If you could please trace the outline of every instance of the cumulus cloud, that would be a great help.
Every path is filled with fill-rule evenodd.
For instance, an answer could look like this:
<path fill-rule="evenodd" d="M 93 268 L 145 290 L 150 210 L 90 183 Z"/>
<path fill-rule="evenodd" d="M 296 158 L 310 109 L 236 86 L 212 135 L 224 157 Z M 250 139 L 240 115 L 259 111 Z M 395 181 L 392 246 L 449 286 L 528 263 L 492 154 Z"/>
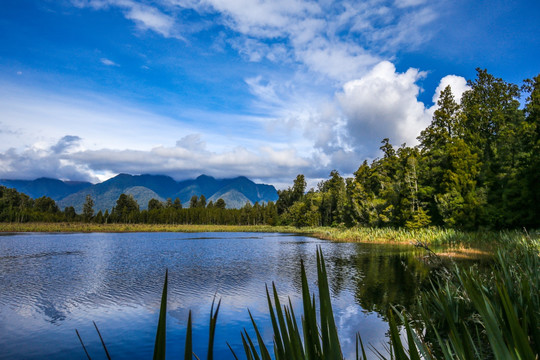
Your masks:
<path fill-rule="evenodd" d="M 26 148 L 21 151 L 11 148 L 0 154 L 0 178 L 9 179 L 25 179 L 32 180 L 41 177 L 57 178 L 67 180 L 82 180 L 97 181 L 98 179 L 88 168 L 85 164 L 78 164 L 65 158 L 66 140 L 69 144 L 70 140 L 62 139 L 57 144 L 49 148 L 43 148 L 36 146 L 31 146 Z"/>
<path fill-rule="evenodd" d="M 443 77 L 440 82 L 434 93 L 433 100 L 434 104 L 437 104 L 438 100 L 439 100 L 440 94 L 447 86 L 451 87 L 455 100 L 459 103 L 464 92 L 471 89 L 467 84 L 466 79 L 460 76 L 452 75 L 448 75 Z"/>
<path fill-rule="evenodd" d="M 416 83 L 427 74 L 412 68 L 402 73 L 397 72 L 395 67 L 391 62 L 383 61 L 362 77 L 346 82 L 340 91 L 335 93 L 335 103 L 329 103 L 306 115 L 301 124 L 304 128 L 304 136 L 312 140 L 315 151 L 316 162 L 348 171 L 352 171 L 365 159 L 373 159 L 379 155 L 380 141 L 387 137 L 395 147 L 405 143 L 410 147 L 418 143 L 417 138 L 420 133 L 431 121 L 440 91 L 450 84 L 457 101 L 468 88 L 463 77 L 451 75 L 442 78 L 433 96 L 434 106 L 429 106 L 418 100 L 421 89 Z"/>
<path fill-rule="evenodd" d="M 425 75 L 415 69 L 410 69 L 403 73 L 397 73 L 394 64 L 385 61 L 380 63 L 362 78 L 348 82 L 343 87 L 343 91 L 337 94 L 338 101 L 346 118 L 347 139 L 356 149 L 376 149 L 382 138 L 389 137 L 393 143 L 400 144 L 405 142 L 409 145 L 414 145 L 419 132 L 429 124 L 430 118 L 423 103 L 417 99 L 420 89 L 416 82 Z"/>
<path fill-rule="evenodd" d="M 189 134 L 176 142 L 176 147 L 183 148 L 187 150 L 197 151 L 206 151 L 206 144 L 202 139 L 202 138 L 201 134 Z"/>
<path fill-rule="evenodd" d="M 267 147 L 262 147 L 257 150 L 252 150 L 239 146 L 220 152 L 213 152 L 200 147 L 193 147 L 189 146 L 183 147 L 156 147 L 146 151 L 101 149 L 76 152 L 69 155 L 69 159 L 76 163 L 84 164 L 94 171 L 111 171 L 115 173 L 125 172 L 135 174 L 144 173 L 165 174 L 177 179 L 191 178 L 204 173 L 217 177 L 231 177 L 241 175 L 261 179 L 277 179 L 284 176 L 288 177 L 300 169 L 308 167 L 311 162 L 299 156 L 294 149 L 277 150 Z M 185 144 L 185 140 L 178 142 Z"/>

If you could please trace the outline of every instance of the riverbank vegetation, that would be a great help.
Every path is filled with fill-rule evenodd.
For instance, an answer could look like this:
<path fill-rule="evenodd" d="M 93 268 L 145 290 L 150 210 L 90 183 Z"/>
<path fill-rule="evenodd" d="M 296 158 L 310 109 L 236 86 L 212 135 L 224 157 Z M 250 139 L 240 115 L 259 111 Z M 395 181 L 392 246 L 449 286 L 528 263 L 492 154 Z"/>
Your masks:
<path fill-rule="evenodd" d="M 34 232 L 45 232 L 49 233 L 62 232 L 72 233 L 127 232 L 186 232 L 191 233 L 214 232 L 249 232 L 272 233 L 290 233 L 311 236 L 321 239 L 344 242 L 383 243 L 405 244 L 409 245 L 450 248 L 462 250 L 473 248 L 478 249 L 481 254 L 485 252 L 492 252 L 501 244 L 521 241 L 527 237 L 537 240 L 540 239 L 540 232 L 536 231 L 528 232 L 525 230 L 485 231 L 464 231 L 453 229 L 431 227 L 418 229 L 394 228 L 379 228 L 357 227 L 351 228 L 341 227 L 309 227 L 254 225 L 180 225 L 158 224 L 125 224 L 121 223 L 105 224 L 76 222 L 68 223 L 28 222 L 30 223 L 0 223 L 0 232 L 9 233 Z M 455 250 L 451 255 L 460 256 Z"/>

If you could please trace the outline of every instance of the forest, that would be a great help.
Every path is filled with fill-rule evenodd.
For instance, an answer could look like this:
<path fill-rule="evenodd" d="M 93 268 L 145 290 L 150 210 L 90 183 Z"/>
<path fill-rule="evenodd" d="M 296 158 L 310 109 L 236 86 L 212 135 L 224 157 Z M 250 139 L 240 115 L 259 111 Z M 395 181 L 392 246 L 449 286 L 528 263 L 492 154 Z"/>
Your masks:
<path fill-rule="evenodd" d="M 525 80 L 521 86 L 507 82 L 490 74 L 486 70 L 478 69 L 476 79 L 467 81 L 470 89 L 463 94 L 461 101 L 455 99 L 449 86 L 442 91 L 430 125 L 420 133 L 418 146 L 394 146 L 387 137 L 381 141 L 382 156 L 369 163 L 365 160 L 351 178 L 344 178 L 335 170 L 331 172 L 328 179 L 319 183 L 316 189 L 306 189 L 305 175 L 299 174 L 288 189 L 278 191 L 279 197 L 276 203 L 246 205 L 240 209 L 227 209 L 223 199 L 208 203 L 204 197 L 193 196 L 189 204 L 182 204 L 178 199 L 162 202 L 156 199 L 150 200 L 147 210 L 140 210 L 139 205 L 131 196 L 122 194 L 111 211 L 93 213 L 93 199 L 88 195 L 81 215 L 77 214 L 72 206 L 61 210 L 51 198 L 42 197 L 35 200 L 13 189 L 0 186 L 0 222 L 70 222 L 171 224 L 268 225 L 371 227 L 403 227 L 412 229 L 433 226 L 466 229 L 540 228 L 540 74 L 534 78 Z"/>

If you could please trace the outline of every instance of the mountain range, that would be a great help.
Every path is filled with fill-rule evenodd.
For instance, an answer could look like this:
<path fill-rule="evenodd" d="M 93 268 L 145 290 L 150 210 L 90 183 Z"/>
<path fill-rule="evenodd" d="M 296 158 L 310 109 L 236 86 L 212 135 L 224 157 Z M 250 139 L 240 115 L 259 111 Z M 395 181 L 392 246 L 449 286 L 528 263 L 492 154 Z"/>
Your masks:
<path fill-rule="evenodd" d="M 91 196 L 94 202 L 94 211 L 110 210 L 116 205 L 116 201 L 122 193 L 132 195 L 138 203 L 141 209 L 146 209 L 149 200 L 153 198 L 163 201 L 169 198 L 173 200 L 179 198 L 184 207 L 188 207 L 191 197 L 204 195 L 208 201 L 216 202 L 220 197 L 224 200 L 228 208 L 239 208 L 248 203 L 276 201 L 279 197 L 273 185 L 257 184 L 243 176 L 227 179 L 216 179 L 210 176 L 202 175 L 192 180 L 175 181 L 172 177 L 161 175 L 138 175 L 120 174 L 108 180 L 97 184 L 85 182 L 62 181 L 57 179 L 41 178 L 34 180 L 0 180 L 0 185 L 13 188 L 28 195 L 33 198 L 47 196 L 55 200 L 61 209 L 72 205 L 80 214 L 87 195 Z"/>

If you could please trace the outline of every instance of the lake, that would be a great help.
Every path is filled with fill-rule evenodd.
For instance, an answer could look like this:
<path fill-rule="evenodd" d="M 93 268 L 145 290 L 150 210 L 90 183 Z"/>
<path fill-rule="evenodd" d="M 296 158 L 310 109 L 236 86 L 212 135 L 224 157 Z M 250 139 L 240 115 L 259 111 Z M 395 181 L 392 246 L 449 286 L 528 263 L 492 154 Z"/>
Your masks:
<path fill-rule="evenodd" d="M 359 330 L 365 343 L 382 350 L 386 344 L 388 327 L 385 318 L 389 304 L 414 306 L 420 287 L 429 286 L 430 270 L 420 259 L 424 252 L 411 247 L 347 243 L 335 243 L 298 235 L 256 233 L 116 233 L 64 234 L 31 233 L 27 234 L 3 234 L 0 239 L 0 359 L 87 359 L 74 330 L 79 331 L 93 360 L 106 358 L 92 322 L 97 323 L 113 359 L 152 359 L 165 268 L 169 270 L 167 326 L 167 359 L 182 359 L 188 313 L 192 310 L 193 322 L 194 351 L 201 359 L 206 357 L 210 306 L 215 295 L 221 302 L 215 341 L 215 359 L 234 359 L 226 343 L 243 355 L 240 333 L 244 328 L 253 333 L 247 309 L 251 311 L 268 346 L 272 344 L 271 323 L 268 315 L 265 285 L 275 282 L 282 301 L 290 297 L 297 315 L 301 314 L 300 258 L 304 261 L 312 293 L 316 288 L 316 247 L 321 246 L 327 264 L 335 317 L 345 356 L 350 358 L 354 354 L 355 334 Z"/>

